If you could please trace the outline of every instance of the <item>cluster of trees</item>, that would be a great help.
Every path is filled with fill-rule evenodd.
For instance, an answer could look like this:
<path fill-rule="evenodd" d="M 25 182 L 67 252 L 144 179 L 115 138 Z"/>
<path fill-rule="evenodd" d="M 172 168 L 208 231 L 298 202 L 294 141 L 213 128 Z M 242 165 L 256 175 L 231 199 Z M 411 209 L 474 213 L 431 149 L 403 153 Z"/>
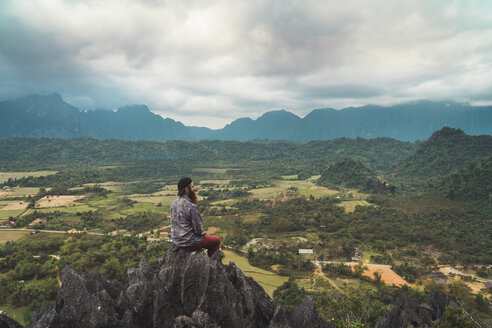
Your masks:
<path fill-rule="evenodd" d="M 443 177 L 463 167 L 468 163 L 482 157 L 492 155 L 492 136 L 488 135 L 472 136 L 466 135 L 462 130 L 447 127 L 435 132 L 428 140 L 421 144 L 414 154 L 413 154 L 403 162 L 395 166 L 393 170 L 398 176 L 410 179 L 427 179 L 431 177 Z"/>
<path fill-rule="evenodd" d="M 97 270 L 104 274 L 107 278 L 117 280 L 124 284 L 128 283 L 126 273 L 128 268 L 137 266 L 140 259 L 145 256 L 154 268 L 158 269 L 158 258 L 166 252 L 169 246 L 168 241 L 162 241 L 150 247 L 144 238 L 119 236 L 115 237 L 105 236 L 75 235 L 68 239 L 63 237 L 46 240 L 31 238 L 19 243 L 8 243 L 0 248 L 0 256 L 4 258 L 0 263 L 0 272 L 2 276 L 0 280 L 0 304 L 10 303 L 15 306 L 28 306 L 26 320 L 28 321 L 30 312 L 39 310 L 46 302 L 54 300 L 58 287 L 57 277 L 67 265 L 71 265 L 80 272 L 86 273 Z"/>
<path fill-rule="evenodd" d="M 419 252 L 425 246 L 436 246 L 444 252 L 439 261 L 446 264 L 460 263 L 465 264 L 486 264 L 492 262 L 492 240 L 483 232 L 491 229 L 490 213 L 467 205 L 462 208 L 444 208 L 437 210 L 431 209 L 408 213 L 381 206 L 357 206 L 353 213 L 346 213 L 332 197 L 314 199 L 295 198 L 282 202 L 277 202 L 254 200 L 245 200 L 235 204 L 229 215 L 252 213 L 263 213 L 256 222 L 241 222 L 233 227 L 237 236 L 243 234 L 252 237 L 265 236 L 293 232 L 314 232 L 324 244 L 333 246 L 321 251 L 329 258 L 350 258 L 353 248 L 365 245 L 386 255 L 380 258 L 380 263 L 389 264 L 392 260 L 387 251 L 404 252 L 405 249 L 416 246 Z M 420 272 L 424 272 L 436 263 L 422 260 Z M 422 257 L 415 251 L 414 257 Z"/>
<path fill-rule="evenodd" d="M 69 188 L 82 185 L 88 183 L 100 183 L 110 181 L 133 181 L 139 179 L 158 179 L 165 182 L 175 183 L 179 177 L 191 173 L 191 166 L 189 162 L 184 162 L 172 160 L 151 160 L 147 161 L 124 163 L 116 167 L 98 167 L 70 168 L 64 169 L 55 174 L 37 177 L 30 176 L 17 179 L 10 179 L 1 185 L 32 187 L 51 187 L 55 186 L 62 191 Z M 151 191 L 158 187 L 151 183 Z M 136 188 L 142 188 L 142 186 L 137 185 Z"/>
<path fill-rule="evenodd" d="M 231 189 L 225 188 L 227 189 L 218 190 L 214 189 L 202 190 L 197 193 L 201 196 L 207 197 L 207 201 L 211 202 L 213 201 L 245 197 L 251 195 L 251 193 L 246 190 L 237 188 L 238 189 Z"/>
<path fill-rule="evenodd" d="M 126 230 L 138 233 L 154 229 L 157 227 L 163 226 L 166 222 L 167 217 L 159 213 L 148 211 L 144 212 L 129 215 L 123 218 L 113 219 L 112 220 L 116 225 L 120 229 L 126 229 Z"/>
<path fill-rule="evenodd" d="M 60 139 L 52 138 L 15 138 L 0 138 L 0 166 L 1 170 L 22 169 L 59 168 L 78 167 L 82 168 L 88 165 L 111 165 L 138 161 L 140 162 L 158 160 L 180 160 L 176 162 L 186 165 L 191 162 L 242 163 L 248 163 L 262 161 L 306 164 L 311 162 L 311 167 L 326 167 L 326 162 L 328 158 L 333 162 L 356 153 L 359 159 L 367 163 L 372 169 L 385 170 L 404 159 L 414 152 L 418 145 L 407 142 L 403 142 L 388 138 L 366 139 L 359 138 L 355 139 L 345 138 L 304 143 L 284 142 L 247 142 L 207 140 L 190 142 L 177 140 L 164 142 L 112 140 L 99 140 L 92 138 Z M 33 163 L 32 158 L 38 159 Z"/>
<path fill-rule="evenodd" d="M 489 156 L 470 163 L 463 168 L 443 179 L 441 186 L 442 190 L 448 198 L 455 200 L 469 200 L 487 204 L 492 208 L 492 156 Z"/>
<path fill-rule="evenodd" d="M 358 188 L 361 192 L 376 193 L 386 190 L 386 184 L 379 181 L 375 173 L 365 165 L 362 161 L 352 158 L 344 158 L 327 168 L 322 174 L 318 181 L 318 185 L 326 186 L 331 188 L 341 186 L 351 188 Z"/>

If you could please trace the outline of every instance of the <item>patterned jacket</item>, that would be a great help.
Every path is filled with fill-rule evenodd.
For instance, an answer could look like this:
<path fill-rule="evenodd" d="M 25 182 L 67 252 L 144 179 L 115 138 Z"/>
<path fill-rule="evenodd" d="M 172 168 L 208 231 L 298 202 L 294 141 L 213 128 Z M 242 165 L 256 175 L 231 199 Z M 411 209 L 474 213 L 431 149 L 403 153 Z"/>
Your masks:
<path fill-rule="evenodd" d="M 171 225 L 171 238 L 173 243 L 178 247 L 188 247 L 196 245 L 201 242 L 205 233 L 203 229 L 201 217 L 196 204 L 193 204 L 188 196 L 184 195 L 173 201 L 170 207 Z"/>

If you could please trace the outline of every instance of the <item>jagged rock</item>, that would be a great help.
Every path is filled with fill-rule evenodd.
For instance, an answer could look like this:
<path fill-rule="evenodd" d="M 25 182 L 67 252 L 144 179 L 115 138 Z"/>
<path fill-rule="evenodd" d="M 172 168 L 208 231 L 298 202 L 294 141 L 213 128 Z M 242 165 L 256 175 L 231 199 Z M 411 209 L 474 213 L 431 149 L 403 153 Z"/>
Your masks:
<path fill-rule="evenodd" d="M 251 278 L 245 276 L 235 264 L 224 265 L 221 261 L 224 255 L 219 251 L 209 258 L 202 252 L 186 252 L 172 247 L 161 261 L 160 271 L 156 273 L 144 259 L 140 262 L 139 267 L 128 270 L 129 285 L 126 289 L 118 283 L 106 280 L 99 272 L 81 276 L 71 267 L 67 267 L 62 276 L 62 286 L 57 296 L 55 304 L 47 307 L 32 320 L 32 327 L 68 327 L 73 328 L 84 327 L 126 327 L 130 328 L 177 327 L 211 328 L 228 327 L 307 327 L 334 328 L 333 324 L 324 322 L 317 314 L 313 300 L 309 297 L 299 306 L 289 311 L 277 306 L 257 283 Z"/>
<path fill-rule="evenodd" d="M 432 322 L 438 322 L 442 319 L 446 306 L 449 305 L 450 301 L 449 297 L 439 292 L 433 292 L 430 297 L 429 301 L 430 305 L 426 304 L 421 304 L 419 305 L 410 299 L 407 293 L 402 294 L 396 301 L 396 306 L 388 311 L 385 317 L 378 322 L 376 328 L 400 328 L 413 327 L 432 328 Z"/>
<path fill-rule="evenodd" d="M 22 328 L 22 324 L 21 326 L 18 322 L 11 318 L 3 314 L 0 314 L 0 328 Z"/>

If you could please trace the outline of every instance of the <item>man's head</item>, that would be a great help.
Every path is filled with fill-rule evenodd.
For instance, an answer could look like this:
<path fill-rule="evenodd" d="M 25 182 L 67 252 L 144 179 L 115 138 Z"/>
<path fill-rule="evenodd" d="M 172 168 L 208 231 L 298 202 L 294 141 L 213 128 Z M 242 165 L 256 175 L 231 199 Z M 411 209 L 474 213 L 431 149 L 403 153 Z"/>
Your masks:
<path fill-rule="evenodd" d="M 178 195 L 180 196 L 187 195 L 193 203 L 197 204 L 197 195 L 196 195 L 193 181 L 188 177 L 184 177 L 179 180 L 178 185 Z"/>

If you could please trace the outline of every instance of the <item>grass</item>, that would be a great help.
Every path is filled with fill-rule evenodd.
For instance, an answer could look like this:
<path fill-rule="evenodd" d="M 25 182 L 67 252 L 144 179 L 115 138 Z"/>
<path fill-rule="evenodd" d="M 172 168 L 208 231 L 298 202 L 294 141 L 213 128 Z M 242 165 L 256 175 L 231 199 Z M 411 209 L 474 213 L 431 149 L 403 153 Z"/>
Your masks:
<path fill-rule="evenodd" d="M 65 213 L 74 214 L 79 212 L 96 211 L 97 209 L 96 207 L 92 207 L 84 204 L 85 205 L 69 206 L 63 207 L 43 208 L 37 208 L 33 209 L 33 210 L 44 213 L 52 213 L 57 211 Z"/>
<path fill-rule="evenodd" d="M 272 298 L 274 290 L 287 281 L 288 281 L 288 277 L 280 276 L 272 272 L 256 267 L 252 266 L 248 261 L 246 257 L 241 256 L 231 251 L 226 250 L 222 250 L 225 256 L 222 262 L 226 264 L 230 262 L 234 262 L 238 268 L 240 268 L 246 276 L 248 276 L 252 278 L 262 286 L 267 294 Z"/>
<path fill-rule="evenodd" d="M 334 195 L 339 193 L 339 191 L 331 190 L 325 187 L 319 186 L 316 185 L 313 180 L 308 179 L 308 180 L 295 181 L 287 180 L 276 180 L 273 187 L 270 187 L 252 190 L 253 198 L 266 199 L 274 199 L 280 197 L 282 197 L 282 193 L 289 191 L 289 188 L 296 188 L 296 193 L 304 197 L 308 197 L 312 196 L 316 198 L 325 197 L 330 195 Z"/>
<path fill-rule="evenodd" d="M 264 217 L 264 214 L 262 213 L 253 213 L 255 214 L 251 214 L 243 215 L 241 217 L 242 221 L 248 223 L 258 222 L 263 215 Z"/>
<path fill-rule="evenodd" d="M 36 177 L 45 176 L 55 174 L 58 172 L 56 171 L 37 171 L 33 172 L 0 172 L 0 183 L 8 181 L 8 179 L 12 178 L 13 179 L 18 179 L 31 176 Z"/>
<path fill-rule="evenodd" d="M 373 205 L 364 200 L 352 200 L 350 201 L 342 201 L 340 205 L 345 209 L 345 212 L 354 212 L 357 205 L 358 206 L 373 206 Z"/>
<path fill-rule="evenodd" d="M 200 185 L 205 184 L 210 184 L 219 185 L 226 186 L 224 185 L 229 185 L 231 180 L 224 180 L 218 179 L 216 180 L 200 180 Z"/>
<path fill-rule="evenodd" d="M 4 304 L 0 305 L 0 310 L 6 311 L 8 316 L 9 317 L 14 319 L 20 323 L 21 325 L 26 326 L 29 322 L 25 321 L 24 319 L 24 315 L 26 310 L 26 306 L 18 307 L 14 307 L 13 305 L 7 304 Z"/>
<path fill-rule="evenodd" d="M 170 206 L 173 200 L 174 200 L 178 197 L 176 195 L 168 196 L 152 196 L 141 194 L 135 194 L 127 196 L 127 198 L 134 200 L 138 202 L 157 204 L 161 203 L 164 206 Z"/>
<path fill-rule="evenodd" d="M 4 244 L 8 241 L 18 241 L 23 239 L 30 235 L 31 231 L 16 231 L 0 230 L 0 245 Z"/>
<path fill-rule="evenodd" d="M 1 198 L 9 198 L 26 197 L 30 195 L 34 195 L 38 193 L 39 189 L 40 188 L 32 187 L 15 187 L 14 189 L 13 187 L 11 192 L 5 192 L 1 191 L 0 194 Z"/>
<path fill-rule="evenodd" d="M 228 169 L 220 168 L 195 168 L 191 170 L 193 171 L 191 172 L 198 173 L 207 173 L 220 174 L 226 174 Z"/>
<path fill-rule="evenodd" d="M 11 217 L 15 217 L 23 213 L 25 211 L 23 210 L 11 210 L 3 211 L 5 210 L 0 210 L 0 220 L 5 220 Z"/>
<path fill-rule="evenodd" d="M 156 205 L 149 203 L 137 203 L 132 206 L 134 207 L 129 207 L 125 209 L 120 211 L 121 214 L 126 215 L 134 214 L 144 212 L 149 212 L 147 211 L 154 212 L 164 212 L 165 209 L 162 207 L 157 207 Z"/>

